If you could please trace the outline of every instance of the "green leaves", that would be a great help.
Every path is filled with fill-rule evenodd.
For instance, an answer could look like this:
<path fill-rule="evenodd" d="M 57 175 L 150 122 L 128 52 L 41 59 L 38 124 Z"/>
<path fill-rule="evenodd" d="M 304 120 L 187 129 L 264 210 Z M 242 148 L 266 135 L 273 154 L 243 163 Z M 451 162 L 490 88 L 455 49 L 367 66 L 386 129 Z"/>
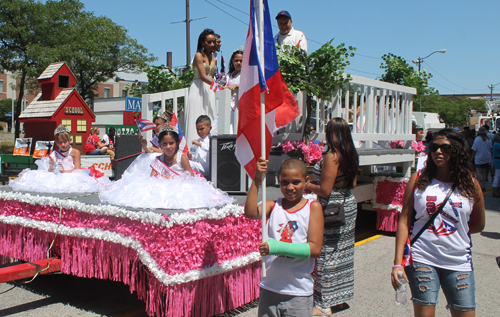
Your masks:
<path fill-rule="evenodd" d="M 384 69 L 385 73 L 380 78 L 381 81 L 393 83 L 406 86 L 417 88 L 417 94 L 414 98 L 414 109 L 418 104 L 423 95 L 435 94 L 436 90 L 432 87 L 429 86 L 428 82 L 433 76 L 425 70 L 418 71 L 408 64 L 404 58 L 395 55 L 391 53 L 389 53 L 382 56 L 384 63 L 381 64 L 380 68 Z"/>
<path fill-rule="evenodd" d="M 441 119 L 450 126 L 462 126 L 467 124 L 468 115 L 470 109 L 477 110 L 485 110 L 485 100 L 473 100 L 464 97 L 451 99 L 447 97 L 441 96 L 435 94 L 433 95 L 429 95 L 423 96 L 422 103 L 422 112 L 428 112 L 439 113 Z"/>

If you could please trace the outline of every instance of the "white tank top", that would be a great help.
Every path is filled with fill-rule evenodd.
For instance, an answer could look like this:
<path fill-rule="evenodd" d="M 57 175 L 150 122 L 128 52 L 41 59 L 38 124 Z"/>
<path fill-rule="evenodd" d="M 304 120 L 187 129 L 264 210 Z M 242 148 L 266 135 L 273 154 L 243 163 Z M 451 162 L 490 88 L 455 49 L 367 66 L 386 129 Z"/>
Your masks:
<path fill-rule="evenodd" d="M 473 199 L 465 197 L 460 194 L 458 189 L 455 189 L 450 198 L 447 204 L 429 227 L 419 238 L 412 247 L 412 260 L 445 269 L 456 271 L 473 271 L 471 248 L 472 244 L 468 224 L 474 204 Z M 419 231 L 437 209 L 443 201 L 451 187 L 453 183 L 443 182 L 434 178 L 431 183 L 425 190 L 415 189 L 414 196 L 414 206 L 416 213 L 413 234 L 419 233 Z"/>
<path fill-rule="evenodd" d="M 267 276 L 261 280 L 260 287 L 276 293 L 297 296 L 308 296 L 313 294 L 313 280 L 312 276 L 315 266 L 315 258 L 303 259 L 299 259 L 288 257 L 271 255 L 266 257 Z M 289 212 L 282 207 L 282 197 L 276 201 L 274 205 L 267 223 L 268 237 L 276 240 L 291 243 L 307 243 L 309 221 L 310 217 L 310 206 L 313 201 L 308 200 L 302 208 L 294 212 Z"/>

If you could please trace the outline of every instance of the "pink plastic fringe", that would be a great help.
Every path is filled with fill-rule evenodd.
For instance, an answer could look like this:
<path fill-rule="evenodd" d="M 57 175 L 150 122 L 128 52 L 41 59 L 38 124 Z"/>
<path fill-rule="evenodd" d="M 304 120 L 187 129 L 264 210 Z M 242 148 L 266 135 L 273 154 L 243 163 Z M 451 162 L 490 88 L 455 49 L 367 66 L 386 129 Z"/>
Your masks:
<path fill-rule="evenodd" d="M 72 274 L 80 277 L 106 279 L 123 282 L 129 286 L 131 292 L 137 292 L 139 299 L 145 301 L 147 313 L 151 316 L 179 317 L 183 316 L 204 317 L 222 313 L 245 304 L 259 297 L 260 261 L 232 271 L 195 281 L 171 286 L 167 286 L 157 280 L 139 260 L 134 250 L 112 243 L 99 240 L 79 238 L 59 235 L 54 246 L 53 253 L 61 258 L 62 264 L 61 271 L 66 274 Z M 46 257 L 46 251 L 55 234 L 30 228 L 0 223 L 0 254 L 27 261 L 36 261 Z"/>
<path fill-rule="evenodd" d="M 396 232 L 397 230 L 398 222 L 401 214 L 399 211 L 395 210 L 389 210 L 374 208 L 375 211 L 376 209 L 377 215 L 377 220 L 376 229 L 379 230 L 391 232 Z"/>

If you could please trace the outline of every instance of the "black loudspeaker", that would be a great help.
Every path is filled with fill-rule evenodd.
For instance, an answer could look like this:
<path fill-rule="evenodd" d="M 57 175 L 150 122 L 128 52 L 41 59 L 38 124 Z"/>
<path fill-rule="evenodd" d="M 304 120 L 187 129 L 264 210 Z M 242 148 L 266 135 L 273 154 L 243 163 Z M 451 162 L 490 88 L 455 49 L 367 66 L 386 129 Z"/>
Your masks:
<path fill-rule="evenodd" d="M 137 158 L 138 154 L 142 153 L 142 147 L 139 135 L 116 135 L 115 154 L 115 166 L 114 170 L 115 180 L 120 179 L 123 173 L 133 161 Z"/>
<path fill-rule="evenodd" d="M 211 182 L 218 188 L 229 193 L 247 193 L 247 179 L 246 172 L 237 160 L 235 155 L 236 135 L 218 135 L 211 137 L 211 144 L 210 149 L 211 157 L 210 166 Z"/>

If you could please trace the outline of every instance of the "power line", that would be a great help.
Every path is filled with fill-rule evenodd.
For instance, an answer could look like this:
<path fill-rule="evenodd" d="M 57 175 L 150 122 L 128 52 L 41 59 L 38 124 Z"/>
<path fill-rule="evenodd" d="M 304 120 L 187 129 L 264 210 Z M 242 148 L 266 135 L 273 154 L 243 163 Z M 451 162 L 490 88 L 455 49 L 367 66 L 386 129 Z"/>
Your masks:
<path fill-rule="evenodd" d="M 484 91 L 481 89 L 472 89 L 466 88 L 454 83 L 451 81 L 447 79 L 443 76 L 430 66 L 430 64 L 426 62 L 426 63 L 429 67 L 432 70 L 436 73 L 441 77 L 447 81 L 453 84 L 454 85 L 466 90 L 475 91 Z"/>
<path fill-rule="evenodd" d="M 226 11 L 220 8 L 214 4 L 210 2 L 207 0 L 204 1 L 206 2 L 223 12 L 237 20 L 245 25 L 247 25 L 247 23 L 232 15 Z"/>
<path fill-rule="evenodd" d="M 345 68 L 345 69 L 354 71 L 367 74 L 378 76 L 382 75 L 380 74 L 372 73 L 358 70 L 348 67 Z"/>
<path fill-rule="evenodd" d="M 244 14 L 248 16 L 249 15 L 248 13 L 241 10 L 226 3 L 220 0 L 215 0 L 231 8 Z"/>
<path fill-rule="evenodd" d="M 428 80 L 438 85 L 439 86 L 440 86 L 450 91 L 456 92 L 455 91 L 455 90 L 442 85 L 431 79 Z"/>

